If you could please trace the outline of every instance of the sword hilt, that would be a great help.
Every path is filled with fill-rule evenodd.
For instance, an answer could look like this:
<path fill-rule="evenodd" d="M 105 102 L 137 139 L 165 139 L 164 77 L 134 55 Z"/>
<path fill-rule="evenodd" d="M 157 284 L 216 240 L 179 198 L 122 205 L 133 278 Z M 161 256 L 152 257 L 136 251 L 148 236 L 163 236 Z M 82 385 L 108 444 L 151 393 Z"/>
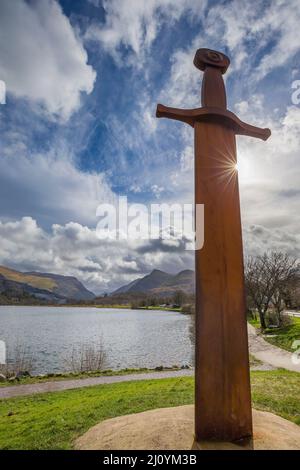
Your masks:
<path fill-rule="evenodd" d="M 210 122 L 225 125 L 233 130 L 237 134 L 250 136 L 266 140 L 270 137 L 271 132 L 268 128 L 263 129 L 248 124 L 242 121 L 233 113 L 227 110 L 226 97 L 226 91 L 222 75 L 225 74 L 230 64 L 230 59 L 224 54 L 213 50 L 201 48 L 197 50 L 194 60 L 194 65 L 204 73 L 201 98 L 203 107 L 194 109 L 181 109 L 168 107 L 158 104 L 156 114 L 158 118 L 164 117 L 184 122 L 194 127 L 196 122 Z"/>
<path fill-rule="evenodd" d="M 216 51 L 204 48 L 202 48 L 197 50 L 194 59 L 194 65 L 199 69 L 204 72 L 201 93 L 201 102 L 203 107 L 212 107 L 224 109 L 227 109 L 226 91 L 222 75 L 225 74 L 230 64 L 230 60 L 226 55 Z"/>

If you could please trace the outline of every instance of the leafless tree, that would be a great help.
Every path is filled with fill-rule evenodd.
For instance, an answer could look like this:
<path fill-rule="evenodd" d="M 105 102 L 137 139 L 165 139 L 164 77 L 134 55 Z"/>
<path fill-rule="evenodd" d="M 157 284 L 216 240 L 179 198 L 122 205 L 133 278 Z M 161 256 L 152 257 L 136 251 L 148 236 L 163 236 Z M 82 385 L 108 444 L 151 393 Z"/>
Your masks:
<path fill-rule="evenodd" d="M 106 355 L 102 341 L 99 341 L 98 344 L 92 345 L 86 345 L 84 344 L 77 348 L 73 348 L 70 354 L 65 360 L 66 366 L 68 370 L 75 373 L 86 372 L 99 371 L 103 369 L 105 364 Z"/>
<path fill-rule="evenodd" d="M 34 365 L 34 357 L 29 347 L 24 346 L 21 342 L 15 344 L 12 350 L 8 352 L 8 359 L 6 364 L 0 366 L 0 372 L 8 378 L 13 377 L 17 377 L 23 374 L 26 375 L 31 375 Z"/>
<path fill-rule="evenodd" d="M 287 305 L 287 300 L 295 289 L 299 281 L 299 265 L 297 259 L 289 257 L 288 255 L 280 253 L 274 253 L 273 260 L 275 266 L 274 270 L 276 274 L 276 283 L 273 296 L 271 301 L 274 307 L 277 317 L 278 325 L 281 326 L 283 322 L 283 318 L 282 313 Z"/>
<path fill-rule="evenodd" d="M 266 322 L 266 314 L 271 304 L 274 306 L 278 319 L 279 324 L 282 320 L 282 312 L 285 307 L 284 297 L 287 287 L 297 280 L 299 272 L 299 265 L 296 259 L 289 256 L 281 252 L 266 253 L 262 256 L 252 257 L 248 257 L 245 264 L 245 279 L 247 295 L 257 310 L 259 314 L 261 326 L 263 330 L 267 327 Z"/>

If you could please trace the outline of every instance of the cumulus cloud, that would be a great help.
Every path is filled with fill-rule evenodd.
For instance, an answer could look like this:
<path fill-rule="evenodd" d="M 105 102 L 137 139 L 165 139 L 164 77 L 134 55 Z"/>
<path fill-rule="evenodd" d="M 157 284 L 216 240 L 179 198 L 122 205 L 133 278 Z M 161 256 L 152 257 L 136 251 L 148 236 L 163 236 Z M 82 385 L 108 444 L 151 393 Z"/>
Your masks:
<path fill-rule="evenodd" d="M 166 241 L 158 241 L 150 246 L 148 241 L 100 240 L 97 235 L 96 230 L 80 224 L 72 222 L 62 225 L 54 223 L 49 232 L 43 230 L 32 217 L 24 217 L 16 222 L 0 222 L 0 263 L 26 271 L 35 270 L 75 276 L 96 293 L 113 290 L 121 285 L 129 282 L 144 274 L 148 273 L 155 267 L 166 271 L 175 272 L 193 265 L 193 256 L 191 252 L 185 251 L 184 243 L 178 243 L 175 247 Z M 156 249 L 157 244 L 161 246 L 161 250 Z"/>
<path fill-rule="evenodd" d="M 174 273 L 180 270 L 194 267 L 194 252 L 185 250 L 185 240 L 153 240 L 136 242 L 128 241 L 99 240 L 95 230 L 80 224 L 70 222 L 64 225 L 54 224 L 49 232 L 44 231 L 32 217 L 24 217 L 16 222 L 0 222 L 0 263 L 18 269 L 26 271 L 36 270 L 74 276 L 81 280 L 85 285 L 96 293 L 113 290 L 120 286 L 148 273 L 155 268 Z M 268 250 L 281 250 L 294 256 L 298 256 L 300 245 L 300 236 L 284 229 L 277 229 L 273 230 L 261 225 L 251 225 L 244 229 L 244 245 L 246 254 L 261 254 Z"/>
<path fill-rule="evenodd" d="M 292 233 L 284 229 L 272 229 L 259 225 L 251 225 L 244 229 L 243 235 L 244 237 L 244 249 L 245 253 L 255 256 L 264 254 L 265 252 L 272 251 L 281 251 L 297 258 L 299 257 L 300 243 L 300 235 L 297 233 Z"/>
<path fill-rule="evenodd" d="M 80 40 L 75 34 L 69 21 L 56 0 L 42 0 L 31 2 L 23 0 L 2 0 L 0 7 L 0 78 L 6 82 L 7 91 L 19 97 L 28 99 L 51 115 L 66 120 L 80 106 L 80 96 L 82 92 L 89 94 L 93 89 L 96 74 L 92 67 L 87 64 L 88 59 L 87 54 Z"/>

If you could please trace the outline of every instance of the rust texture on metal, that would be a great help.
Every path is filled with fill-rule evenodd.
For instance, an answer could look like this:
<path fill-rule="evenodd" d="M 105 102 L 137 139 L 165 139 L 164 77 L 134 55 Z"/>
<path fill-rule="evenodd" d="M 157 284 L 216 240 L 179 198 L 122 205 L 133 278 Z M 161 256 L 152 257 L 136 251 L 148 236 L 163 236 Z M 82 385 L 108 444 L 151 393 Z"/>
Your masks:
<path fill-rule="evenodd" d="M 236 134 L 245 135 L 267 140 L 271 133 L 269 129 L 263 129 L 244 123 L 233 113 L 227 110 L 226 95 L 223 77 L 230 63 L 229 58 L 222 53 L 208 49 L 199 49 L 195 54 L 194 65 L 204 72 L 201 97 L 202 107 L 195 109 L 185 109 L 169 108 L 159 104 L 155 115 L 185 122 L 194 127 L 195 143 L 195 204 L 205 204 L 204 247 L 195 253 L 196 277 L 196 322 L 195 387 L 195 441 L 219 440 L 232 442 L 252 439 L 251 397 L 249 371 L 249 360 L 246 315 L 242 238 L 236 151 Z"/>

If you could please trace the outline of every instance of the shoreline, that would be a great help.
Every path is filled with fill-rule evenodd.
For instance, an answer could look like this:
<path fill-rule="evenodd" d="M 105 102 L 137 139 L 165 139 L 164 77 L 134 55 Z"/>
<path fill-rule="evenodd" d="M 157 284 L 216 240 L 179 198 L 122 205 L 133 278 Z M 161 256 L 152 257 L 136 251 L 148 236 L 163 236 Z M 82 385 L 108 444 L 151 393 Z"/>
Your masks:
<path fill-rule="evenodd" d="M 121 304 L 103 305 L 99 304 L 95 305 L 91 304 L 86 305 L 78 304 L 20 304 L 1 304 L 0 307 L 49 307 L 58 308 L 62 307 L 67 308 L 85 308 L 112 309 L 143 310 L 149 310 L 168 311 L 172 311 L 187 314 L 182 311 L 181 307 L 178 308 L 164 307 L 148 306 L 150 307 L 136 307 L 132 308 L 131 305 Z"/>
<path fill-rule="evenodd" d="M 101 377 L 108 377 L 138 374 L 176 371 L 193 369 L 190 365 L 186 364 L 187 365 L 162 366 L 158 366 L 154 368 L 135 368 L 113 369 L 100 370 L 96 371 L 78 372 L 68 372 L 39 374 L 21 377 L 13 380 L 6 379 L 6 380 L 0 382 L 0 387 L 7 387 L 30 384 L 70 380 L 76 380 Z"/>

